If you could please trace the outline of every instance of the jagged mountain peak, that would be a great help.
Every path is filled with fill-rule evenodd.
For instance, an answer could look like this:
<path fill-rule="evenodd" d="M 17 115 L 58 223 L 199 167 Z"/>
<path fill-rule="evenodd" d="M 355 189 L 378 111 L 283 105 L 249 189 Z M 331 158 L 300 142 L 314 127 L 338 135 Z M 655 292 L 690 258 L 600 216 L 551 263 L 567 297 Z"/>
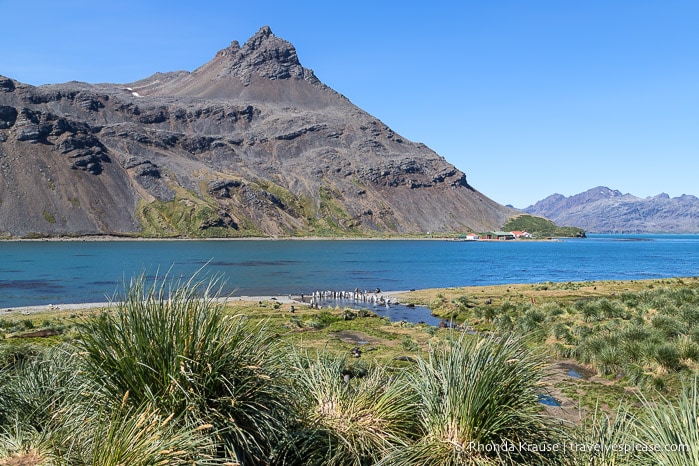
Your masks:
<path fill-rule="evenodd" d="M 245 47 L 250 50 L 255 50 L 260 48 L 264 42 L 271 38 L 275 38 L 283 42 L 287 42 L 276 37 L 269 26 L 263 26 L 262 28 L 245 42 Z M 241 46 L 238 40 L 233 40 L 228 48 L 220 50 L 216 55 L 216 57 L 231 57 L 236 55 L 241 51 Z M 286 43 L 293 48 L 290 43 Z"/>
<path fill-rule="evenodd" d="M 178 97 L 228 99 L 235 98 L 239 100 L 281 102 L 294 106 L 323 107 L 336 104 L 338 97 L 345 100 L 342 96 L 321 83 L 312 70 L 306 68 L 301 65 L 295 48 L 290 42 L 276 36 L 268 26 L 264 26 L 241 46 L 236 39 L 227 47 L 218 51 L 211 60 L 191 72 L 157 73 L 150 77 L 127 85 L 141 96 L 174 96 Z"/>
<path fill-rule="evenodd" d="M 303 79 L 314 83 L 318 81 L 312 71 L 303 67 L 298 58 L 296 50 L 291 43 L 274 35 L 269 26 L 264 26 L 241 46 L 238 41 L 233 41 L 230 46 L 218 52 L 214 59 L 193 72 L 194 76 L 200 75 L 217 79 L 223 79 L 229 76 L 238 77 L 245 86 L 250 84 L 254 76 L 257 76 L 271 80 L 296 79 Z"/>
<path fill-rule="evenodd" d="M 269 26 L 262 26 L 246 43 L 246 45 L 252 48 L 258 48 L 267 40 L 271 38 L 276 37 Z"/>

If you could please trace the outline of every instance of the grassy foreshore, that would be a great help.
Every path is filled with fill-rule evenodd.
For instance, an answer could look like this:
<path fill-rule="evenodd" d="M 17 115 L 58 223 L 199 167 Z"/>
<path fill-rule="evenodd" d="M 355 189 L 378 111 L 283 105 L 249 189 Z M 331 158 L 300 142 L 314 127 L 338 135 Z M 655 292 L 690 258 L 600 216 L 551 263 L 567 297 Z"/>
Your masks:
<path fill-rule="evenodd" d="M 474 377 L 472 384 L 491 367 L 467 355 L 484 346 L 489 352 L 508 347 L 512 351 L 503 362 L 491 383 L 496 387 L 509 377 L 508 367 L 513 364 L 527 373 L 533 384 L 523 396 L 541 396 L 559 406 L 547 406 L 534 400 L 532 404 L 518 405 L 524 414 L 542 416 L 541 435 L 528 437 L 527 443 L 538 439 L 545 445 L 562 445 L 574 438 L 576 442 L 629 444 L 643 440 L 643 433 L 638 420 L 653 415 L 669 414 L 667 406 L 681 407 L 681 403 L 688 403 L 687 409 L 697 410 L 696 398 L 682 401 L 683 387 L 690 386 L 696 376 L 699 357 L 699 279 L 691 278 L 633 281 L 602 281 L 579 283 L 548 283 L 422 290 L 391 294 L 402 302 L 428 305 L 437 315 L 458 325 L 456 329 L 434 327 L 403 322 L 392 323 L 369 312 L 359 312 L 346 309 L 315 309 L 285 297 L 252 297 L 228 299 L 225 304 L 215 300 L 207 301 L 212 310 L 206 311 L 200 318 L 220 308 L 222 319 L 219 323 L 234 322 L 236 327 L 229 330 L 239 337 L 230 341 L 230 350 L 235 354 L 235 345 L 254 338 L 243 346 L 262 359 L 248 362 L 239 367 L 259 367 L 262 382 L 267 376 L 289 385 L 285 390 L 302 390 L 298 384 L 310 383 L 305 390 L 324 383 L 321 379 L 307 379 L 303 377 L 321 377 L 315 370 L 331 370 L 340 394 L 348 390 L 372 390 L 390 397 L 385 380 L 396 380 L 408 384 L 401 389 L 405 397 L 428 387 L 417 388 L 420 378 L 409 381 L 401 381 L 403 376 L 414 377 L 422 371 L 443 371 L 430 365 L 461 354 L 456 348 L 468 349 L 456 367 L 463 377 Z M 94 354 L 94 361 L 74 373 L 88 380 L 93 370 L 101 381 L 106 375 L 99 375 L 109 354 L 122 354 L 109 349 L 110 344 L 119 345 L 120 333 L 112 333 L 111 325 L 126 333 L 130 320 L 124 320 L 126 299 L 124 303 L 93 309 L 83 306 L 75 308 L 65 305 L 28 312 L 5 312 L 0 314 L 0 364 L 1 368 L 0 395 L 6 395 L 0 409 L 0 465 L 14 455 L 36 455 L 36 462 L 26 464 L 84 464 L 73 458 L 71 463 L 55 459 L 63 453 L 50 447 L 37 432 L 47 432 L 52 424 L 37 414 L 46 403 L 61 404 L 59 399 L 76 380 L 41 381 L 35 372 L 31 383 L 23 378 L 45 366 L 57 349 L 73 354 L 68 348 L 76 347 L 77 354 Z M 154 391 L 146 371 L 143 376 L 127 385 L 95 388 L 115 409 L 104 407 L 106 426 L 124 432 L 112 432 L 115 440 L 129 430 L 119 413 L 119 407 L 162 422 L 170 413 L 178 420 L 178 429 L 198 428 L 207 424 L 210 414 L 206 409 L 200 412 L 199 425 L 192 427 L 175 412 L 153 407 L 150 399 L 142 394 Z M 399 430 L 406 434 L 383 432 L 373 448 L 383 452 L 383 464 L 413 464 L 400 461 L 417 461 L 425 432 L 407 416 Z M 317 464 L 328 464 L 329 452 L 314 435 L 331 436 L 333 429 L 359 428 L 345 424 L 341 417 L 361 414 L 335 410 L 343 395 L 335 401 L 331 391 L 321 396 L 330 397 L 317 408 L 323 416 L 315 421 L 324 425 L 323 429 L 301 443 L 315 451 Z M 573 455 L 570 451 L 567 459 L 550 453 L 542 457 L 522 454 L 510 459 L 512 464 L 538 462 L 569 464 L 589 460 L 589 452 L 577 452 Z M 452 453 L 459 459 L 457 464 L 488 464 L 494 460 L 489 451 L 466 451 L 464 437 L 459 440 L 460 450 Z M 659 457 L 627 452 L 616 456 L 617 464 L 671 464 Z M 284 451 L 284 461 L 273 455 L 258 463 L 238 452 L 240 464 L 296 464 L 291 451 Z M 334 464 L 355 464 L 346 459 L 358 454 L 366 456 L 364 464 L 374 464 L 370 452 L 346 452 L 347 458 L 333 457 Z M 161 314 L 156 301 L 154 309 L 140 311 L 153 313 L 149 326 L 168 321 L 168 313 Z M 285 367 L 266 368 L 265 357 L 272 351 Z M 81 448 L 94 454 L 93 434 L 87 433 Z M 217 447 L 195 446 L 193 451 L 206 450 L 206 455 L 216 457 Z M 116 364 L 110 371 L 118 374 L 125 360 L 119 357 L 109 364 Z M 137 363 L 140 352 L 133 355 L 136 366 L 122 369 L 129 374 L 147 362 Z M 162 328 L 171 341 L 183 323 L 169 329 Z M 224 450 L 235 443 L 231 439 L 220 455 L 231 460 L 236 452 Z M 144 354 L 158 342 L 157 337 L 148 337 L 154 340 L 141 350 Z M 209 358 L 211 354 L 198 353 L 186 359 Z M 556 437 L 548 430 L 553 424 L 560 427 Z M 446 343 L 453 348 L 447 354 L 439 351 Z M 463 390 L 458 381 L 449 382 L 455 390 Z M 129 346 L 139 339 L 135 333 L 129 340 Z M 656 414 L 653 407 L 660 407 L 667 410 Z M 54 376 L 61 373 L 58 367 L 52 367 Z M 181 431 L 169 432 L 175 440 Z M 339 424 L 325 425 L 329 418 Z M 362 398 L 363 402 L 374 403 L 379 401 Z M 77 422 L 82 414 L 72 413 Z M 168 300 L 159 303 L 167 309 Z M 72 356 L 72 362 L 85 356 Z M 301 400 L 294 398 L 289 407 Z M 109 334 L 109 344 L 102 338 Z M 208 404 L 205 398 L 196 403 Z M 475 445 L 482 440 L 474 436 Z M 404 456 L 406 451 L 417 456 Z M 354 441 L 369 442 L 358 437 Z M 298 428 L 285 424 L 292 431 Z M 506 435 L 498 440 L 509 441 Z M 340 441 L 352 442 L 343 436 Z M 527 362 L 520 368 L 519 360 Z M 131 405 L 134 398 L 142 400 Z M 198 454 L 189 452 L 190 459 Z M 212 442 L 207 436 L 202 442 Z M 34 395 L 25 391 L 37 390 Z"/>

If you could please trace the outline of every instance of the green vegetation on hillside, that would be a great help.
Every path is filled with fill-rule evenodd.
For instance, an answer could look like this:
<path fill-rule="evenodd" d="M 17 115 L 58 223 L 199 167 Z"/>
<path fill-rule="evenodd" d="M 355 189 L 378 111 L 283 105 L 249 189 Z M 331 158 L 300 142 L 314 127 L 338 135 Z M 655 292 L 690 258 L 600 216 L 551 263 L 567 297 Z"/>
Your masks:
<path fill-rule="evenodd" d="M 547 219 L 526 214 L 522 214 L 511 219 L 503 226 L 504 230 L 509 231 L 526 231 L 530 233 L 535 237 L 539 238 L 552 237 L 585 237 L 585 230 L 575 227 L 559 227 L 551 221 Z"/>
<path fill-rule="evenodd" d="M 141 235 L 145 237 L 163 238 L 176 237 L 207 238 L 216 238 L 261 236 L 261 232 L 255 228 L 251 222 L 242 222 L 234 228 L 221 224 L 216 206 L 212 202 L 199 198 L 195 193 L 179 189 L 174 200 L 170 201 L 164 201 L 156 200 L 149 203 L 143 201 L 137 206 L 136 214 L 142 226 Z"/>
<path fill-rule="evenodd" d="M 191 191 L 176 188 L 176 197 L 171 201 L 156 200 L 149 202 L 141 201 L 135 213 L 141 225 L 140 236 L 158 238 L 240 238 L 265 236 L 263 231 L 247 213 L 230 210 L 230 205 L 221 206 L 217 200 L 210 196 L 201 197 Z M 289 214 L 289 225 L 285 226 L 284 222 L 278 223 L 284 232 L 279 236 L 298 237 L 310 236 L 329 237 L 369 237 L 380 236 L 379 232 L 364 228 L 347 213 L 337 199 L 340 195 L 325 187 L 320 187 L 318 204 L 313 198 L 298 198 L 286 189 L 269 182 L 263 182 L 259 185 L 251 183 L 247 188 L 262 200 L 262 204 L 254 209 L 278 209 L 281 215 Z"/>

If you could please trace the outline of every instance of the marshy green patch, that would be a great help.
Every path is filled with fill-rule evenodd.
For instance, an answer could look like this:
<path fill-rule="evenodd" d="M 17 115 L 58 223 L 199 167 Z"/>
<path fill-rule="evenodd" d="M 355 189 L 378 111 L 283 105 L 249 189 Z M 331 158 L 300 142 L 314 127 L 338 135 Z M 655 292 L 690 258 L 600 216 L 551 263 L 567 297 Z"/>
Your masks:
<path fill-rule="evenodd" d="M 577 283 L 546 283 L 527 285 L 505 285 L 497 287 L 480 287 L 428 290 L 405 294 L 403 298 L 418 303 L 429 303 L 434 313 L 445 319 L 450 319 L 479 330 L 498 333 L 511 332 L 527 336 L 534 346 L 546 348 L 556 358 L 571 358 L 595 371 L 598 376 L 614 379 L 632 386 L 671 390 L 678 387 L 682 379 L 696 374 L 699 367 L 699 279 L 695 278 L 636 281 L 604 281 Z"/>

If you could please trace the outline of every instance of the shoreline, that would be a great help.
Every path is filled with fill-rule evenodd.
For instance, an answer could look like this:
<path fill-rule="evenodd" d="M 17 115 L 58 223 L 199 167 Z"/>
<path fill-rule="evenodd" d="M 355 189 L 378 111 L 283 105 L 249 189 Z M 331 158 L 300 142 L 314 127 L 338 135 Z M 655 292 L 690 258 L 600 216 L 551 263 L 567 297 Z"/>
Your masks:
<path fill-rule="evenodd" d="M 330 237 L 318 236 L 289 237 L 285 236 L 231 237 L 211 237 L 207 238 L 191 237 L 150 237 L 107 235 L 86 235 L 84 236 L 57 236 L 32 238 L 18 237 L 4 237 L 0 238 L 0 243 L 5 242 L 96 242 L 104 241 L 106 242 L 129 241 L 206 241 L 306 241 L 325 240 L 332 241 L 363 240 L 378 241 L 389 240 L 448 240 L 456 238 L 455 236 L 436 236 L 432 235 L 418 236 L 355 237 L 347 236 Z"/>
<path fill-rule="evenodd" d="M 0 237 L 0 243 L 26 242 L 140 242 L 159 241 L 163 242 L 214 241 L 413 241 L 445 241 L 468 242 L 522 242 L 545 241 L 554 241 L 562 239 L 585 239 L 574 237 L 556 237 L 517 239 L 511 240 L 489 239 L 468 240 L 462 239 L 457 236 L 438 236 L 434 235 L 416 236 L 357 237 L 345 236 L 332 237 L 316 236 L 294 237 L 219 237 L 209 238 L 187 237 L 166 237 L 162 238 L 150 237 L 135 237 L 111 235 L 86 235 L 84 236 L 60 236 L 35 238 L 5 237 Z"/>
<path fill-rule="evenodd" d="M 510 283 L 508 284 L 472 285 L 445 287 L 380 291 L 379 294 L 392 300 L 397 304 L 401 304 L 401 299 L 408 295 L 408 300 L 412 301 L 411 295 L 446 293 L 454 291 L 465 293 L 469 290 L 473 293 L 478 290 L 503 288 L 507 290 L 542 285 L 538 283 Z M 37 314 L 44 312 L 57 312 L 104 309 L 114 305 L 118 302 L 107 302 L 72 303 L 27 305 L 0 308 L 0 317 Z M 281 304 L 311 305 L 310 301 L 302 300 L 302 295 L 306 299 L 312 297 L 312 293 L 301 295 L 248 295 L 230 296 L 215 298 L 219 302 L 227 303 L 246 302 L 277 302 Z M 699 280 L 699 276 L 690 275 L 658 278 L 619 280 L 587 280 L 572 282 L 545 282 L 550 284 L 572 283 L 584 286 L 593 286 L 606 284 L 615 284 L 619 291 L 628 289 L 630 284 L 650 284 L 667 280 L 679 280 L 688 279 Z M 367 292 L 368 295 L 376 295 L 372 292 Z"/>
<path fill-rule="evenodd" d="M 15 315 L 28 315 L 46 312 L 80 311 L 85 310 L 95 310 L 108 308 L 117 304 L 117 302 L 94 302 L 90 303 L 71 303 L 34 305 L 0 308 L 0 317 Z M 251 296 L 244 295 L 240 296 L 234 296 L 217 298 L 216 300 L 226 304 L 238 302 L 261 302 L 270 301 L 277 302 L 281 304 L 306 305 L 311 305 L 306 301 L 301 301 L 301 296 L 279 295 L 263 295 Z M 399 294 L 409 292 L 407 291 L 382 291 L 381 294 L 394 299 Z"/>
<path fill-rule="evenodd" d="M 469 292 L 474 293 L 488 289 L 505 289 L 508 293 L 512 289 L 541 286 L 541 283 L 511 283 L 507 284 L 473 285 L 446 287 L 380 291 L 379 295 L 389 298 L 396 304 L 401 304 L 407 295 L 408 302 L 414 301 L 415 295 L 459 292 L 463 294 Z M 57 312 L 104 309 L 113 306 L 118 302 L 107 302 L 73 303 L 28 305 L 0 308 L 0 317 L 19 315 L 30 315 L 45 312 Z M 587 280 L 571 282 L 544 282 L 544 284 L 577 284 L 583 286 L 593 287 L 597 291 L 597 285 L 612 284 L 610 291 L 617 292 L 628 291 L 630 285 L 639 285 L 643 286 L 668 280 L 682 280 L 686 279 L 699 280 L 699 276 L 690 275 L 672 277 L 620 280 Z M 215 299 L 226 304 L 239 302 L 277 302 L 281 304 L 305 305 L 310 306 L 310 302 L 305 300 L 311 297 L 312 293 L 304 294 L 305 299 L 301 299 L 303 295 L 246 295 L 220 297 Z M 367 292 L 367 295 L 377 295 L 373 292 Z M 537 293 L 547 293 L 546 289 Z M 595 291 L 594 295 L 599 294 Z"/>

